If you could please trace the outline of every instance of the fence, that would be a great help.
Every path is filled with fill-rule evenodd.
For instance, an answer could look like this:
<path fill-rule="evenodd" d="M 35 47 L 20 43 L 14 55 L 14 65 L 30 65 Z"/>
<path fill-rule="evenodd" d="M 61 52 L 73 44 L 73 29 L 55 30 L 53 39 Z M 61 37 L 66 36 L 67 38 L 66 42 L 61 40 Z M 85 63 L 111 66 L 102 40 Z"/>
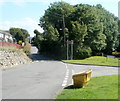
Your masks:
<path fill-rule="evenodd" d="M 20 48 L 22 46 L 14 43 L 12 43 L 0 41 L 0 47 L 3 46 L 1 47 L 6 47 L 10 46 L 11 47 Z"/>

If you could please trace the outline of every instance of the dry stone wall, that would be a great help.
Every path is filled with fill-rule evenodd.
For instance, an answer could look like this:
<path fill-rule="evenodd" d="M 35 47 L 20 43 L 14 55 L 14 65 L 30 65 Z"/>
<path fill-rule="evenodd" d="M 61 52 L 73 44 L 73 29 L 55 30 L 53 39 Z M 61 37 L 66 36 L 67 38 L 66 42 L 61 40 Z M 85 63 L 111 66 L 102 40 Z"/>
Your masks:
<path fill-rule="evenodd" d="M 25 64 L 32 61 L 31 60 L 31 59 L 27 57 L 25 53 L 19 50 L 20 51 L 12 51 L 8 50 L 10 51 L 6 50 L 8 51 L 2 50 L 0 50 L 0 69 L 4 70 L 5 69 L 11 68 L 17 66 L 15 65 Z"/>

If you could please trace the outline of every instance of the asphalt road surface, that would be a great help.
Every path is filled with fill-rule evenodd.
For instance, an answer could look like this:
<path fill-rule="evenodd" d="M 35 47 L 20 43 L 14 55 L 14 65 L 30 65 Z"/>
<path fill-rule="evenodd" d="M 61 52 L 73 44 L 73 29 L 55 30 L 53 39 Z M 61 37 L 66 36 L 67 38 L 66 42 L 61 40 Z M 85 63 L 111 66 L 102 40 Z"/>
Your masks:
<path fill-rule="evenodd" d="M 92 76 L 100 76 L 107 75 L 118 74 L 118 68 L 116 67 L 98 66 L 80 65 L 76 65 L 63 63 L 59 61 L 55 61 L 45 57 L 41 56 L 37 53 L 37 49 L 36 47 L 32 47 L 31 52 L 32 55 L 31 56 L 34 61 L 31 63 L 25 65 L 21 65 L 16 68 L 7 70 L 2 72 L 2 99 L 55 99 L 56 95 L 62 91 L 62 89 L 72 84 L 72 75 L 79 72 L 90 69 L 93 69 Z"/>

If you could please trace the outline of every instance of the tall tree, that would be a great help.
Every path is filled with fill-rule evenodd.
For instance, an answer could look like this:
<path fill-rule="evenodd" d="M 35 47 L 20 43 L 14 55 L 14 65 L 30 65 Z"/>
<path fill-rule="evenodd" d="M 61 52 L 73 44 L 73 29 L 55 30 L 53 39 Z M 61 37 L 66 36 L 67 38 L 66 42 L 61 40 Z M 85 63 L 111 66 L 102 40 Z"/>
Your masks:
<path fill-rule="evenodd" d="M 17 42 L 20 40 L 24 42 L 25 42 L 28 37 L 30 36 L 27 30 L 19 28 L 10 28 L 9 30 L 11 35 L 15 38 Z"/>
<path fill-rule="evenodd" d="M 117 38 L 118 40 L 116 44 L 117 44 L 117 51 L 119 51 L 120 53 L 120 20 L 118 20 L 118 37 Z"/>
<path fill-rule="evenodd" d="M 69 18 L 68 20 L 69 15 L 73 12 L 74 9 L 73 6 L 65 2 L 55 2 L 51 4 L 50 4 L 49 8 L 46 10 L 44 16 L 40 18 L 40 26 L 43 27 L 44 31 L 46 32 L 49 28 L 50 25 L 52 25 L 54 29 L 55 27 L 58 31 L 60 35 L 60 37 L 62 40 L 64 36 L 63 29 L 64 31 L 63 25 L 64 27 L 63 23 L 66 25 L 64 26 L 68 26 L 68 23 L 67 25 Z"/>
<path fill-rule="evenodd" d="M 84 38 L 87 34 L 87 26 L 84 24 L 81 25 L 80 23 L 76 21 L 77 22 L 72 22 L 72 28 L 71 39 L 74 40 L 75 43 L 82 44 L 84 42 Z"/>
<path fill-rule="evenodd" d="M 62 46 L 63 41 L 68 39 L 69 40 L 73 40 L 74 42 L 75 49 L 74 50 L 78 50 L 78 52 L 76 51 L 75 52 L 80 55 L 79 53 L 82 52 L 84 53 L 85 50 L 89 49 L 89 53 L 87 50 L 86 53 L 90 55 L 92 50 L 93 55 L 98 55 L 102 52 L 109 54 L 116 49 L 117 36 L 118 32 L 118 25 L 117 23 L 118 21 L 116 17 L 105 9 L 99 4 L 95 6 L 93 6 L 85 4 L 80 4 L 74 5 L 74 6 L 64 2 L 53 2 L 45 12 L 44 16 L 40 18 L 40 26 L 43 27 L 46 39 L 51 41 L 55 40 L 59 42 L 60 44 L 59 50 L 64 48 L 64 50 L 66 46 Z M 56 37 L 57 34 L 55 34 L 55 28 L 58 32 L 60 37 Z M 51 49 L 55 50 L 54 47 L 55 46 L 48 45 L 52 48 Z M 83 48 L 83 52 L 82 50 Z"/>
<path fill-rule="evenodd" d="M 32 43 L 37 46 L 38 50 L 39 49 L 41 48 L 41 43 L 44 39 L 42 34 L 36 29 L 34 31 L 35 36 L 32 38 Z"/>
<path fill-rule="evenodd" d="M 115 16 L 111 13 L 109 12 L 105 9 L 99 4 L 94 8 L 96 8 L 98 15 L 98 17 L 101 24 L 102 22 L 103 26 L 103 32 L 106 36 L 106 45 L 107 43 L 105 50 L 103 51 L 107 54 L 111 54 L 113 50 L 114 52 L 115 50 L 115 46 L 117 45 L 115 45 L 117 40 L 118 28 L 118 21 Z"/>
<path fill-rule="evenodd" d="M 52 25 L 51 24 L 48 28 L 48 30 L 46 32 L 46 39 L 49 41 L 58 41 L 59 37 L 59 34 L 56 28 L 54 29 Z"/>

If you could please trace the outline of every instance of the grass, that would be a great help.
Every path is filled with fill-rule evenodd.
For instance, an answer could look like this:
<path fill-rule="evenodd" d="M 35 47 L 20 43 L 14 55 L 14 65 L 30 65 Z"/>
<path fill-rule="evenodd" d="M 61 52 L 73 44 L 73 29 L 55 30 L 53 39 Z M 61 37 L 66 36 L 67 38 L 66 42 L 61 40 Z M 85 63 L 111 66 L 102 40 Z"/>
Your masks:
<path fill-rule="evenodd" d="M 88 85 L 84 88 L 71 88 L 73 87 L 69 88 L 71 87 L 65 88 L 62 92 L 62 93 L 57 96 L 57 99 L 118 99 L 118 75 L 110 75 L 108 76 L 94 77 L 90 80 Z M 119 83 L 120 84 L 120 80 Z M 119 86 L 120 89 L 120 85 Z"/>
<path fill-rule="evenodd" d="M 98 65 L 112 66 L 118 66 L 119 64 L 118 63 L 118 59 L 106 57 L 98 56 L 92 56 L 94 57 L 87 58 L 83 60 L 61 60 L 64 62 L 71 63 L 84 64 Z"/>
<path fill-rule="evenodd" d="M 26 44 L 23 48 L 18 49 L 13 47 L 8 46 L 6 47 L 0 47 L 0 51 L 8 51 L 9 53 L 9 51 L 13 52 L 22 53 L 22 52 L 26 53 L 27 56 L 31 56 L 30 55 L 31 43 L 30 45 L 27 41 Z"/>
<path fill-rule="evenodd" d="M 17 48 L 6 46 L 8 47 L 0 47 L 0 51 L 10 51 L 15 52 L 19 52 L 19 49 L 15 49 Z"/>

